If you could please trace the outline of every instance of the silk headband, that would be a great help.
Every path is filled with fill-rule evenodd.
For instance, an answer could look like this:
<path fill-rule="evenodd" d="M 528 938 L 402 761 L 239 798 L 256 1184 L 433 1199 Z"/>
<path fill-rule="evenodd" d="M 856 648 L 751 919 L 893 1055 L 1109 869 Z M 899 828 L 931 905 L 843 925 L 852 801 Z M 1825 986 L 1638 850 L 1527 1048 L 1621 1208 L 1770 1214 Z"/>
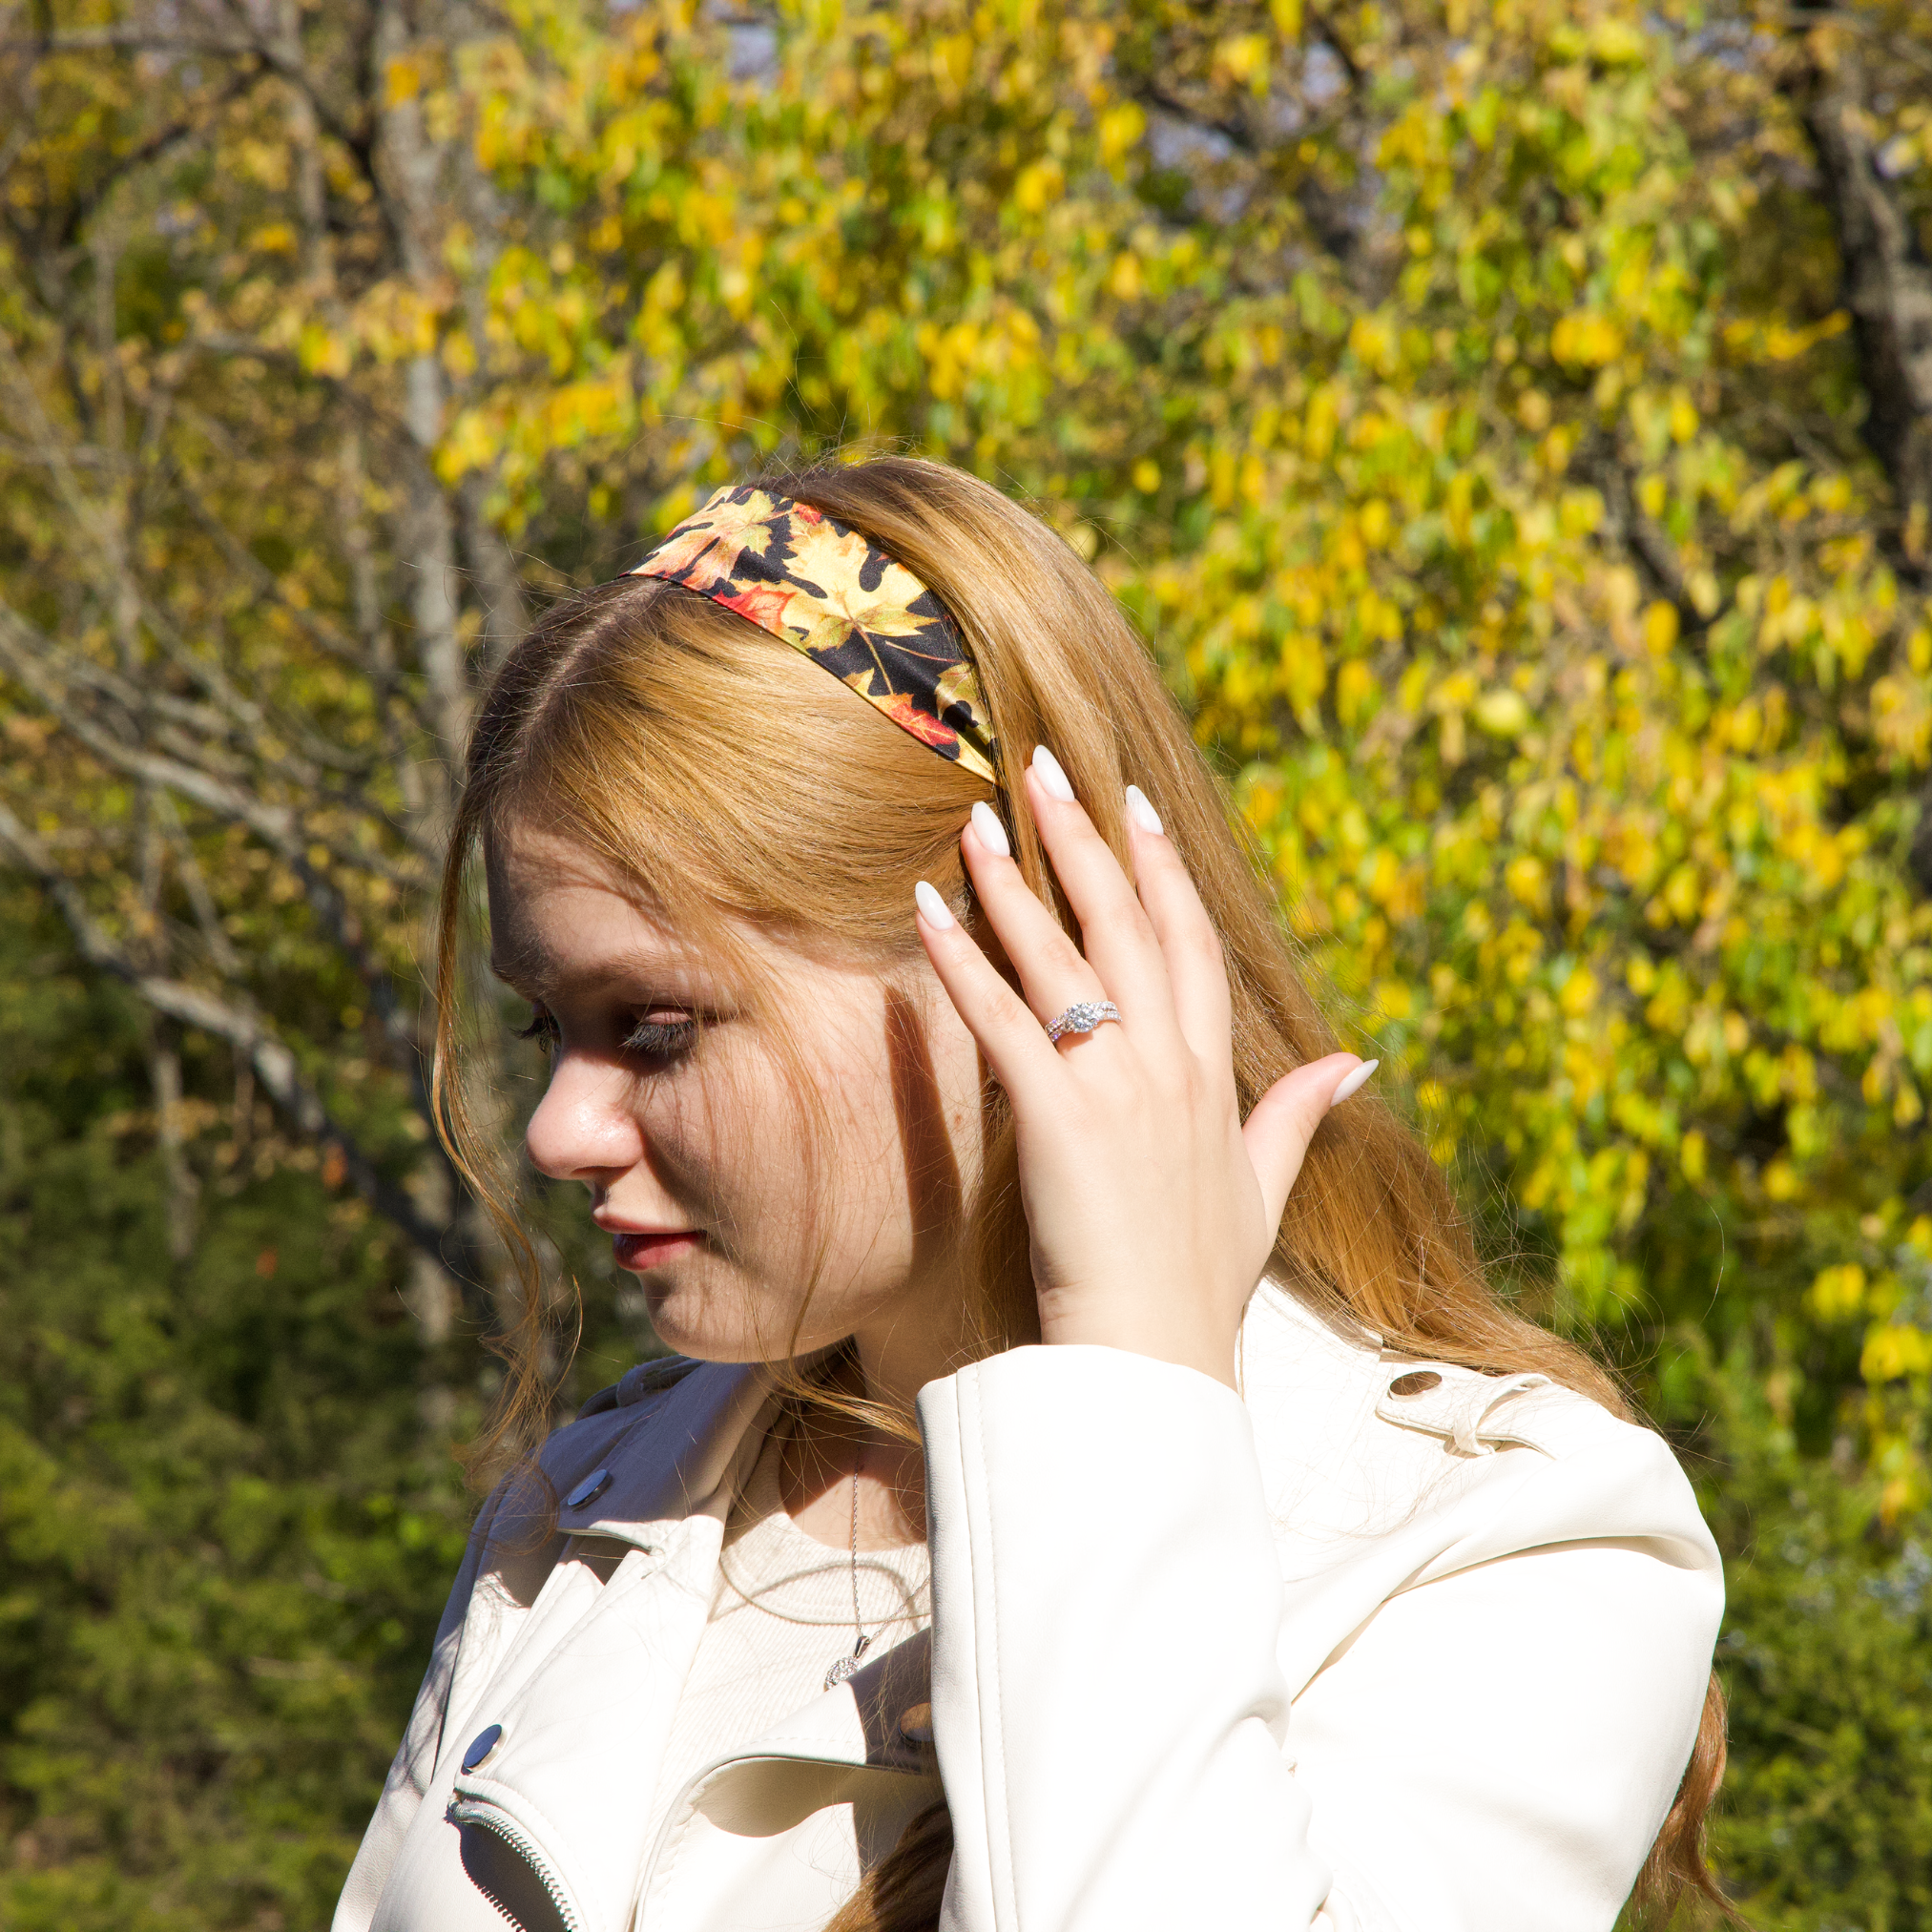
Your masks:
<path fill-rule="evenodd" d="M 982 692 L 957 626 L 940 600 L 913 574 L 842 522 L 811 507 L 744 484 L 719 489 L 696 512 L 677 525 L 632 573 L 679 584 L 735 612 L 820 664 L 904 730 L 948 759 L 996 785 L 996 744 Z"/>

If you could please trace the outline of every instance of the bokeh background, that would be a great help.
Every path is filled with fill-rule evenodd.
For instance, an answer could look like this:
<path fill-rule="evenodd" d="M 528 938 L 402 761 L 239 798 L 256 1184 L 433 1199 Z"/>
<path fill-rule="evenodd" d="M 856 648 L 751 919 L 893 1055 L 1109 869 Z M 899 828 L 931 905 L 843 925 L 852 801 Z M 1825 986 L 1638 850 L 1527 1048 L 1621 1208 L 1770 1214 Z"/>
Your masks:
<path fill-rule="evenodd" d="M 399 1729 L 473 1505 L 457 1456 L 496 1385 L 486 1339 L 512 1288 L 428 1129 L 423 1068 L 426 906 L 466 718 L 492 660 L 551 595 L 615 573 L 709 488 L 778 454 L 904 447 L 967 466 L 1035 504 L 1119 592 L 1193 715 L 1350 1044 L 1381 1055 L 1518 1302 L 1613 1359 L 1690 1465 L 1727 1550 L 1734 1765 L 1714 1839 L 1726 1882 L 1764 1932 L 1932 1926 L 1932 23 L 1922 3 L 1582 0 L 0 0 L 0 1922 L 17 1932 L 322 1927 Z M 613 1378 L 651 1338 L 564 1202 L 532 1208 L 588 1305 L 562 1405 Z M 537 1069 L 505 1038 L 506 1132 Z"/>

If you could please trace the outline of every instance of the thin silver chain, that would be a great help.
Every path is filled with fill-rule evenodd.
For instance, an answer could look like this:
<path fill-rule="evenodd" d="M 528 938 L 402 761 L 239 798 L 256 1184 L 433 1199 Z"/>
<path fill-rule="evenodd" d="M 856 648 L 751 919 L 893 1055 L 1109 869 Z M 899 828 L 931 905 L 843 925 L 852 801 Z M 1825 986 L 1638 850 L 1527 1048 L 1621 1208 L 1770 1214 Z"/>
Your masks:
<path fill-rule="evenodd" d="M 850 1526 L 850 1568 L 855 1631 L 855 1647 L 848 1656 L 835 1661 L 826 1673 L 825 1686 L 827 1691 L 847 1680 L 857 1670 L 871 1641 L 864 1631 L 860 1603 L 858 1580 L 858 1531 L 860 1474 L 862 1469 L 863 1453 L 862 1444 L 857 1453 L 852 1479 L 852 1493 Z"/>
<path fill-rule="evenodd" d="M 850 1573 L 855 1629 L 855 1646 L 862 1649 L 865 1638 L 861 1611 L 858 1573 L 858 1545 L 860 1477 L 862 1470 L 863 1451 L 862 1446 L 858 1453 L 852 1477 L 850 1537 Z"/>

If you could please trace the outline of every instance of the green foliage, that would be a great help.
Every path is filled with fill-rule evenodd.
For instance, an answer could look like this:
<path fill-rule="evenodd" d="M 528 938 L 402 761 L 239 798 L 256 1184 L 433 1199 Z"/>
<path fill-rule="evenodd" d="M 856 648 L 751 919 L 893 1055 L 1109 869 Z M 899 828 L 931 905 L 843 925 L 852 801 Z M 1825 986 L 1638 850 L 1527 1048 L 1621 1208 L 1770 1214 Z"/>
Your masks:
<path fill-rule="evenodd" d="M 446 1426 L 426 1428 L 417 1402 L 426 1363 L 396 1297 L 394 1246 L 273 1140 L 240 1153 L 191 1264 L 171 1265 L 138 1012 L 127 997 L 81 979 L 29 897 L 14 889 L 0 915 L 0 1922 L 31 1932 L 110 1925 L 151 1931 L 324 1922 L 414 1691 L 468 1520 Z"/>
<path fill-rule="evenodd" d="M 1720 1405 L 1721 1437 L 1730 1450 L 1723 1481 L 1709 1485 L 1706 1506 L 1728 1553 L 1729 1613 L 1718 1660 L 1732 1694 L 1731 1759 L 1720 1836 L 1726 1878 L 1744 1893 L 1757 1932 L 1816 1932 L 1842 1926 L 1892 1932 L 1932 1923 L 1932 1550 L 1915 1536 L 1897 1547 L 1872 1539 L 1868 1516 L 1832 1464 L 1805 1458 L 1760 1392 L 1748 1357 L 1703 1380 L 1704 1390 Z"/>

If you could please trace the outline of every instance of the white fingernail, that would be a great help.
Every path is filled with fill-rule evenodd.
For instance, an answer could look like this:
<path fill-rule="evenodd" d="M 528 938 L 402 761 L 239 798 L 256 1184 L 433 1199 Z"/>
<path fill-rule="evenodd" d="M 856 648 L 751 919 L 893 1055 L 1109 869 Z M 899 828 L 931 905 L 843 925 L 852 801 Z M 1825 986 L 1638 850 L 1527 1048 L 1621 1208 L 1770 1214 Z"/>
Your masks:
<path fill-rule="evenodd" d="M 928 882 L 919 881 L 915 888 L 915 900 L 920 914 L 936 929 L 945 929 L 955 925 L 955 920 L 941 894 Z"/>
<path fill-rule="evenodd" d="M 1340 1105 L 1362 1088 L 1380 1065 L 1378 1059 L 1364 1062 L 1345 1075 L 1333 1093 L 1330 1104 L 1331 1110 Z"/>
<path fill-rule="evenodd" d="M 971 809 L 970 822 L 982 844 L 997 856 L 1008 859 L 1011 856 L 1009 842 L 998 817 L 988 805 L 982 801 L 974 804 Z"/>
<path fill-rule="evenodd" d="M 1036 746 L 1030 763 L 1049 796 L 1063 802 L 1073 802 L 1075 795 L 1070 781 L 1058 761 L 1045 746 Z"/>
<path fill-rule="evenodd" d="M 1138 786 L 1130 784 L 1126 789 L 1126 800 L 1128 814 L 1132 822 L 1147 831 L 1156 834 L 1164 833 L 1164 823 Z"/>

